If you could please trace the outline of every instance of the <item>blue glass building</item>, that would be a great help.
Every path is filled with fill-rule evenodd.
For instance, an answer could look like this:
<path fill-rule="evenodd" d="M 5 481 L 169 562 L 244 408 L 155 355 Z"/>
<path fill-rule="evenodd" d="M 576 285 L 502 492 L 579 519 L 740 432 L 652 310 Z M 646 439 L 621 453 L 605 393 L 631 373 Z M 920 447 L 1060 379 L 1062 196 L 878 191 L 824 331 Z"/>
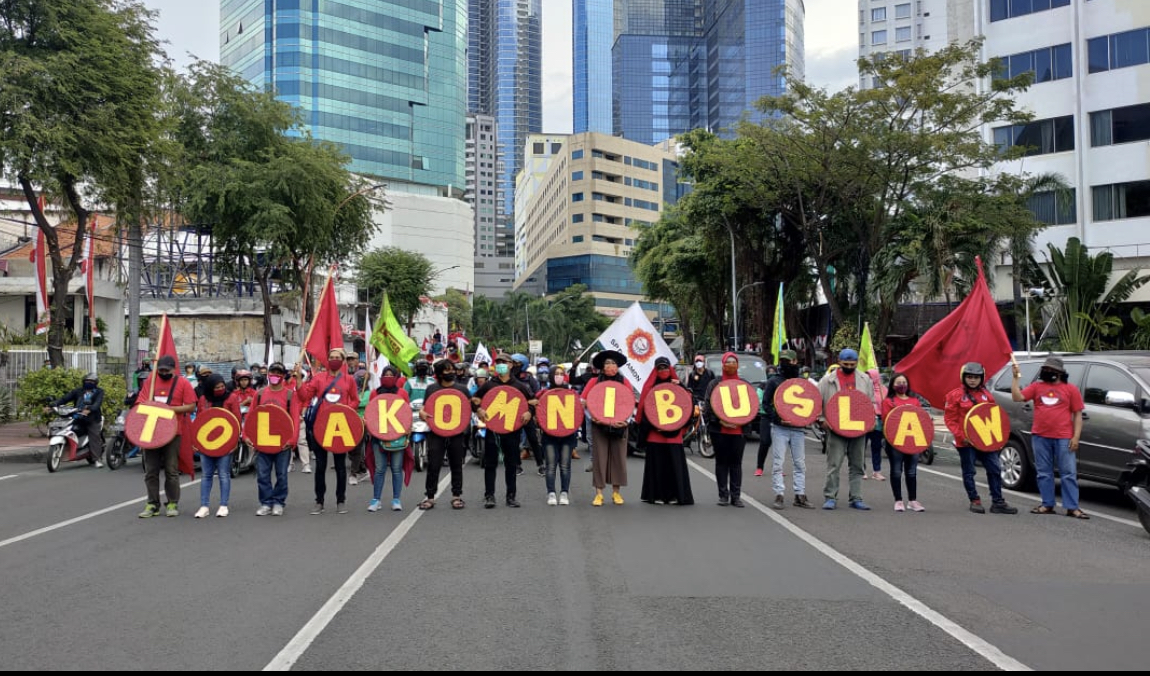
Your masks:
<path fill-rule="evenodd" d="M 611 52 L 613 35 L 614 9 L 613 0 L 573 0 L 573 133 L 592 132 L 612 133 L 613 126 L 612 97 L 612 65 Z"/>
<path fill-rule="evenodd" d="M 338 143 L 352 159 L 351 169 L 358 173 L 417 184 L 463 189 L 465 181 L 465 134 L 467 95 L 467 0 L 220 0 L 220 62 L 254 84 L 272 90 L 302 111 L 304 123 L 315 138 Z"/>

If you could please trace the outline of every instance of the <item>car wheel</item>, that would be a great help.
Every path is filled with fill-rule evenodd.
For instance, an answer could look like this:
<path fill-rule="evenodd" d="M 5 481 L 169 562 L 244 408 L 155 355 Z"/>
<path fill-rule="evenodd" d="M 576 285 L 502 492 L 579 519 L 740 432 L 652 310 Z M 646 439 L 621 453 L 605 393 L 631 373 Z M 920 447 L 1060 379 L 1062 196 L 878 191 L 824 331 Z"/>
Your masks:
<path fill-rule="evenodd" d="M 1013 490 L 1027 490 L 1031 481 L 1031 468 L 1023 443 L 1016 439 L 1011 439 L 1000 453 L 1003 487 Z"/>

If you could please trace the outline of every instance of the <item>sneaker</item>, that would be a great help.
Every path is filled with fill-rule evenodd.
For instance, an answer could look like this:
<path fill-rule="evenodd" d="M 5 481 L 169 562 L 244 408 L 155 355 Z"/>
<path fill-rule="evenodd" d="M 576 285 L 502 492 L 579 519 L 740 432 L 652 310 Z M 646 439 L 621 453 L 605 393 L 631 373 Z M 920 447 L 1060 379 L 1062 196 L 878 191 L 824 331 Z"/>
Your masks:
<path fill-rule="evenodd" d="M 348 513 L 348 509 L 345 503 L 341 502 L 337 504 L 337 514 L 344 514 Z"/>
<path fill-rule="evenodd" d="M 324 505 L 321 503 L 315 503 L 315 504 L 309 514 L 314 515 L 321 515 L 324 511 Z"/>
<path fill-rule="evenodd" d="M 295 469 L 295 461 L 290 461 L 289 464 L 287 471 L 289 473 L 293 472 Z"/>
<path fill-rule="evenodd" d="M 621 494 L 617 491 L 613 491 L 612 498 L 614 505 L 624 505 L 624 500 Z"/>
<path fill-rule="evenodd" d="M 785 499 L 783 495 L 779 494 L 775 498 L 773 502 L 772 507 L 777 510 L 783 510 L 785 506 Z"/>
<path fill-rule="evenodd" d="M 138 518 L 150 518 L 158 515 L 160 510 L 158 505 L 148 503 L 142 512 L 138 514 Z"/>
<path fill-rule="evenodd" d="M 925 510 L 924 506 L 917 500 L 913 500 L 909 502 L 908 506 L 911 511 L 918 512 L 924 512 Z"/>
<path fill-rule="evenodd" d="M 210 513 L 210 508 L 207 506 L 201 506 L 194 515 L 194 518 L 198 519 L 202 519 L 207 517 Z"/>
<path fill-rule="evenodd" d="M 793 503 L 794 506 L 806 509 L 814 509 L 814 507 L 809 501 L 806 495 L 801 494 L 795 496 Z"/>
<path fill-rule="evenodd" d="M 97 468 L 102 468 L 104 467 L 104 463 L 102 461 L 98 460 L 97 459 L 94 466 Z"/>
<path fill-rule="evenodd" d="M 516 475 L 516 476 L 520 476 L 524 474 L 524 470 L 522 465 L 521 465 L 517 468 Z"/>
<path fill-rule="evenodd" d="M 484 498 L 484 505 L 485 509 L 491 509 L 496 507 L 496 501 L 494 495 L 486 495 Z"/>
<path fill-rule="evenodd" d="M 283 516 L 284 512 L 284 506 L 279 504 L 275 504 L 272 509 L 272 516 Z"/>
<path fill-rule="evenodd" d="M 894 503 L 894 512 L 905 512 L 905 506 L 903 501 L 899 500 Z"/>
<path fill-rule="evenodd" d="M 304 464 L 301 470 L 302 473 L 313 473 L 309 464 Z"/>
<path fill-rule="evenodd" d="M 519 508 L 520 504 L 513 495 L 509 495 L 506 499 L 506 505 L 511 508 Z"/>
<path fill-rule="evenodd" d="M 835 510 L 837 506 L 837 501 L 833 498 L 829 498 L 825 500 L 822 509 L 827 510 Z"/>
<path fill-rule="evenodd" d="M 989 512 L 995 514 L 1018 514 L 1018 509 L 1009 505 L 1004 501 L 997 502 L 993 502 Z"/>
<path fill-rule="evenodd" d="M 257 516 L 266 516 L 272 514 L 272 508 L 266 505 L 261 505 L 258 509 L 256 513 Z"/>
<path fill-rule="evenodd" d="M 558 504 L 562 506 L 566 506 L 570 504 L 569 496 L 567 492 L 561 492 L 558 500 Z"/>
<path fill-rule="evenodd" d="M 352 474 L 350 475 L 349 475 L 347 480 L 349 485 L 353 486 L 358 484 L 358 479 L 356 475 Z"/>
<path fill-rule="evenodd" d="M 547 505 L 554 506 L 558 505 L 557 495 L 553 492 L 549 492 L 547 500 Z"/>
<path fill-rule="evenodd" d="M 849 503 L 850 508 L 855 509 L 861 511 L 870 511 L 871 508 L 867 505 L 861 500 L 856 500 Z"/>
<path fill-rule="evenodd" d="M 228 516 L 230 512 L 228 506 L 224 505 L 220 505 L 218 509 L 216 515 L 219 518 L 223 518 Z"/>
<path fill-rule="evenodd" d="M 981 514 L 985 514 L 986 511 L 982 504 L 980 499 L 975 499 L 970 502 L 969 510 L 974 513 Z"/>
<path fill-rule="evenodd" d="M 739 508 L 745 508 L 745 505 L 741 498 L 733 498 L 730 503 L 732 507 Z"/>
<path fill-rule="evenodd" d="M 380 510 L 381 504 L 380 500 L 376 499 L 372 499 L 369 504 L 367 508 L 367 512 L 376 512 Z"/>
<path fill-rule="evenodd" d="M 177 503 L 173 502 L 169 502 L 166 506 L 166 517 L 177 517 L 179 514 L 178 507 Z"/>
<path fill-rule="evenodd" d="M 597 507 L 604 505 L 604 499 L 602 493 L 597 493 L 593 499 L 592 505 Z"/>
<path fill-rule="evenodd" d="M 885 476 L 879 471 L 875 471 L 872 475 L 873 479 L 881 482 L 886 480 Z"/>
<path fill-rule="evenodd" d="M 765 471 L 761 468 L 757 468 L 755 471 L 754 476 L 757 477 L 762 477 L 764 472 Z"/>
<path fill-rule="evenodd" d="M 544 477 L 546 474 L 546 468 L 543 466 L 538 466 L 537 471 L 537 472 L 540 477 Z"/>
<path fill-rule="evenodd" d="M 357 474 L 356 477 L 359 483 L 370 483 L 369 478 L 369 474 L 365 471 Z"/>
<path fill-rule="evenodd" d="M 391 502 L 391 507 L 392 511 L 402 511 L 402 505 L 400 499 L 393 499 Z"/>
<path fill-rule="evenodd" d="M 720 496 L 717 503 L 718 506 L 727 506 L 730 504 L 730 500 L 728 496 Z"/>

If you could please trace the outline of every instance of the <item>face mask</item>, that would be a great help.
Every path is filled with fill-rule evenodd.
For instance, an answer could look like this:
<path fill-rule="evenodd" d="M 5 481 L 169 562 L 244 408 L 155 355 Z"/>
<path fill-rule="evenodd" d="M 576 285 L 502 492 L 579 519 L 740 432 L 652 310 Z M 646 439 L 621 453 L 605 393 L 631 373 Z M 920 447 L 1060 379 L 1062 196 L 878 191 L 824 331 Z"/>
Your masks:
<path fill-rule="evenodd" d="M 269 375 L 268 380 L 269 384 L 274 385 L 278 385 L 283 381 L 283 377 L 278 375 Z"/>
<path fill-rule="evenodd" d="M 343 365 L 343 359 L 329 359 L 327 363 L 328 369 L 333 372 L 341 369 Z"/>
<path fill-rule="evenodd" d="M 381 385 L 385 388 L 390 389 L 396 387 L 397 377 L 392 375 L 387 376 L 383 376 L 381 379 Z"/>
<path fill-rule="evenodd" d="M 850 375 L 854 373 L 857 368 L 853 366 L 849 367 L 843 366 L 839 368 L 844 375 Z"/>
<path fill-rule="evenodd" d="M 723 373 L 727 375 L 736 375 L 738 371 L 738 364 L 723 364 Z"/>
<path fill-rule="evenodd" d="M 552 382 L 556 385 L 562 385 L 565 380 L 565 376 L 561 375 L 556 375 L 551 378 Z"/>
<path fill-rule="evenodd" d="M 896 384 L 893 389 L 898 394 L 906 394 L 908 391 L 908 385 L 904 384 Z"/>
<path fill-rule="evenodd" d="M 219 389 L 213 390 L 213 396 L 217 398 L 221 398 L 225 396 L 227 391 L 225 387 L 224 389 Z"/>
<path fill-rule="evenodd" d="M 657 377 L 662 380 L 670 379 L 671 370 L 668 368 L 661 368 L 657 370 Z"/>
<path fill-rule="evenodd" d="M 779 372 L 784 378 L 788 379 L 798 377 L 799 371 L 798 367 L 794 365 L 781 365 L 779 368 Z"/>
<path fill-rule="evenodd" d="M 1059 373 L 1055 371 L 1046 369 L 1042 369 L 1040 372 L 1040 378 L 1043 382 L 1052 383 L 1056 382 L 1059 377 Z"/>
<path fill-rule="evenodd" d="M 510 366 L 507 364 L 496 364 L 495 369 L 496 373 L 500 375 L 507 375 L 510 371 Z"/>
<path fill-rule="evenodd" d="M 695 361 L 694 365 L 696 369 L 702 369 L 705 365 L 703 361 Z"/>
<path fill-rule="evenodd" d="M 174 373 L 169 372 L 167 373 L 157 373 L 158 377 L 162 380 L 166 381 L 170 381 L 174 377 Z"/>
<path fill-rule="evenodd" d="M 455 382 L 455 373 L 444 373 L 440 378 L 443 383 L 449 384 Z"/>
<path fill-rule="evenodd" d="M 97 385 L 97 383 L 93 382 L 84 382 L 82 387 L 86 390 L 92 390 L 96 389 Z"/>
<path fill-rule="evenodd" d="M 618 366 L 613 364 L 605 366 L 603 370 L 605 375 L 609 377 L 614 377 L 618 372 Z"/>

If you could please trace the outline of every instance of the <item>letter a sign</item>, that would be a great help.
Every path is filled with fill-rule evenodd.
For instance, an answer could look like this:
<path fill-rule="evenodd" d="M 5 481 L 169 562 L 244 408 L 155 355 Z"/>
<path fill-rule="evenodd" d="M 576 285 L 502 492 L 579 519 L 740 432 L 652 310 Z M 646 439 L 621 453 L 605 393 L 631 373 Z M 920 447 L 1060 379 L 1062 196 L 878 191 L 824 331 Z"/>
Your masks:
<path fill-rule="evenodd" d="M 321 447 L 330 452 L 337 454 L 347 453 L 356 447 L 364 434 L 364 425 L 356 410 L 344 404 L 322 405 L 314 423 L 315 436 Z"/>
<path fill-rule="evenodd" d="M 584 418 L 584 412 L 583 407 L 576 392 L 570 389 L 552 389 L 544 391 L 540 394 L 536 408 L 536 416 L 539 427 L 547 434 L 556 437 L 564 437 L 576 433 L 582 426 Z"/>
<path fill-rule="evenodd" d="M 1010 427 L 1010 421 L 1005 411 L 998 404 L 985 402 L 978 404 L 971 408 L 966 417 L 963 428 L 963 432 L 970 445 L 980 451 L 989 452 L 1001 450 L 1006 444 L 1009 437 Z"/>
<path fill-rule="evenodd" d="M 934 427 L 933 422 L 929 414 L 919 406 L 911 405 L 901 405 L 893 408 L 884 420 L 883 432 L 886 439 L 894 449 L 907 454 L 920 454 L 932 445 L 934 434 Z"/>

